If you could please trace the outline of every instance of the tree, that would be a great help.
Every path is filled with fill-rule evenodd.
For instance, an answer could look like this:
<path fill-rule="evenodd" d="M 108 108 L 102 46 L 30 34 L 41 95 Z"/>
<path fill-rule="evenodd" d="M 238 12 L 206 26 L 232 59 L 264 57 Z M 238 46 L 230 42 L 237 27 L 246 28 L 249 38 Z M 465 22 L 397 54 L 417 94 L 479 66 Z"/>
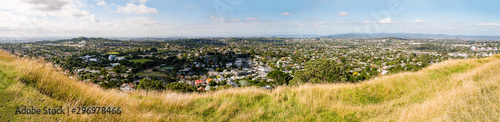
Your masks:
<path fill-rule="evenodd" d="M 224 81 L 219 81 L 219 85 L 226 85 L 227 83 L 227 81 L 223 80 Z"/>
<path fill-rule="evenodd" d="M 214 86 L 219 85 L 214 81 L 213 81 L 209 82 L 210 87 L 211 86 Z"/>
<path fill-rule="evenodd" d="M 166 87 L 167 89 L 179 92 L 191 92 L 196 91 L 196 87 L 190 85 L 186 83 L 173 82 L 175 83 L 168 84 Z"/>
<path fill-rule="evenodd" d="M 118 65 L 113 67 L 113 71 L 116 73 L 124 73 L 127 69 L 125 68 L 127 67 L 122 65 Z"/>
<path fill-rule="evenodd" d="M 153 52 L 157 52 L 158 51 L 157 48 L 151 48 L 150 51 Z"/>
<path fill-rule="evenodd" d="M 152 80 L 146 79 L 142 79 L 139 84 L 138 86 L 137 84 L 137 88 L 142 89 L 149 90 L 147 91 L 152 90 L 162 90 L 166 88 L 162 85 L 161 81 Z"/>
<path fill-rule="evenodd" d="M 270 72 L 267 75 L 267 77 L 272 79 L 276 81 L 279 85 L 288 84 L 289 82 L 292 78 L 293 77 L 289 76 L 289 74 L 283 72 L 278 70 L 274 70 Z"/>
<path fill-rule="evenodd" d="M 216 68 L 216 71 L 219 72 L 223 72 L 224 69 L 220 68 Z"/>
<path fill-rule="evenodd" d="M 101 82 L 100 86 L 106 88 L 106 89 L 119 87 L 119 85 L 118 81 L 108 81 L 107 83 L 105 82 Z M 96 83 L 95 81 L 94 83 Z"/>
<path fill-rule="evenodd" d="M 107 74 L 107 70 L 104 68 L 99 69 L 101 70 L 101 74 L 106 75 Z"/>
<path fill-rule="evenodd" d="M 317 60 L 311 60 L 307 62 L 305 67 L 304 70 L 298 71 L 294 74 L 295 76 L 292 82 L 295 84 L 303 83 L 307 82 L 316 83 L 332 83 L 345 82 L 349 80 L 348 75 L 349 74 L 345 71 L 343 66 L 340 66 L 334 61 L 326 59 L 319 59 Z"/>

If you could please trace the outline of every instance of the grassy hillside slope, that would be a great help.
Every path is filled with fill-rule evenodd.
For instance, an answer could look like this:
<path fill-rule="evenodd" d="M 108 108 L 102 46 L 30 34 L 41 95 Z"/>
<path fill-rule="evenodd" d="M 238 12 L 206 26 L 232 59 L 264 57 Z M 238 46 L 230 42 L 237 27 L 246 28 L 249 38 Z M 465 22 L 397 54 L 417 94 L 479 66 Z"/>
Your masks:
<path fill-rule="evenodd" d="M 500 121 L 500 60 L 500 55 L 496 55 L 489 58 L 464 60 L 454 60 L 432 65 L 418 72 L 408 73 L 403 73 L 380 77 L 376 79 L 357 84 L 324 84 L 304 85 L 296 87 L 280 87 L 272 91 L 268 91 L 252 87 L 231 89 L 206 93 L 199 93 L 185 94 L 166 91 L 162 92 L 154 92 L 136 91 L 129 93 L 123 93 L 116 90 L 106 90 L 95 88 L 66 76 L 55 70 L 51 64 L 37 60 L 15 58 L 0 50 L 0 115 L 0 121 L 11 120 L 104 120 L 151 121 L 281 121 L 423 121 Z M 83 106 L 105 106 L 122 107 L 123 114 L 118 115 L 78 115 L 74 114 L 66 115 L 14 115 L 17 106 L 53 107 L 58 106 L 70 107 Z"/>

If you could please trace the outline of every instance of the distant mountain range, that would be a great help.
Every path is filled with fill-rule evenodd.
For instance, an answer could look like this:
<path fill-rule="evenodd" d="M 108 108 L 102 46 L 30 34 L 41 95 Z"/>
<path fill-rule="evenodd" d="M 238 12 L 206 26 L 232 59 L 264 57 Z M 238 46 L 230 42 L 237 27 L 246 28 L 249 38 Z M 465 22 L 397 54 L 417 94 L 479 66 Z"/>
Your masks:
<path fill-rule="evenodd" d="M 322 36 L 320 37 L 329 38 L 377 38 L 390 37 L 409 38 L 419 38 L 424 39 L 422 38 L 429 39 L 453 39 L 472 40 L 500 40 L 500 36 L 485 36 L 465 35 L 455 35 L 435 34 L 428 34 L 408 33 L 374 33 L 370 34 L 366 33 L 349 33 L 345 34 L 338 34 L 334 35 Z"/>

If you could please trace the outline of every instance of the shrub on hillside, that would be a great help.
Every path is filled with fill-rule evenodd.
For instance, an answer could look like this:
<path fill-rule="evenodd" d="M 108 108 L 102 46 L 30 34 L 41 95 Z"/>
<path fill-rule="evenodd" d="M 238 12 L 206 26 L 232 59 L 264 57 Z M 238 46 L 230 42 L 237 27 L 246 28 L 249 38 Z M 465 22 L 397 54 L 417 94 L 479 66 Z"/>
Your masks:
<path fill-rule="evenodd" d="M 171 90 L 179 92 L 192 92 L 196 91 L 196 88 L 193 86 L 186 83 L 183 83 L 176 82 L 169 84 L 165 87 L 169 90 Z"/>
<path fill-rule="evenodd" d="M 146 79 L 142 79 L 137 87 L 138 89 L 151 90 L 163 90 L 166 88 L 162 85 L 161 81 L 152 80 Z"/>

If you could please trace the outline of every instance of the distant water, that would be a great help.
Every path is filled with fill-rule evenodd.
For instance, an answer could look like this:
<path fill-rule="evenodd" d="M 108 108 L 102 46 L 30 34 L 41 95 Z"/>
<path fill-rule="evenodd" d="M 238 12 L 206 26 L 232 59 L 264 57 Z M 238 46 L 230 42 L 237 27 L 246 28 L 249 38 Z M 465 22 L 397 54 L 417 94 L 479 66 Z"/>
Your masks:
<path fill-rule="evenodd" d="M 34 42 L 39 41 L 50 40 L 65 39 L 61 37 L 62 38 L 53 38 L 43 37 L 41 38 L 0 38 L 0 43 L 19 43 Z"/>

